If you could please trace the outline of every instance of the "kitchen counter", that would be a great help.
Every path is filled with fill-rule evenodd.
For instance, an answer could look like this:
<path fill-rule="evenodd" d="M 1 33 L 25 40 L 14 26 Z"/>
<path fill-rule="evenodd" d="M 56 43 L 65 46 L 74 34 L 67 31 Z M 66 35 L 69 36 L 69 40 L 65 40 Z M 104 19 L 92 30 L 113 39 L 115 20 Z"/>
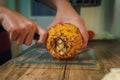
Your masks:
<path fill-rule="evenodd" d="M 14 64 L 10 61 L 9 61 L 0 67 L 0 80 L 101 80 L 101 79 L 105 74 L 109 72 L 111 68 L 119 68 L 120 66 L 120 42 L 112 40 L 111 41 L 105 40 L 107 41 L 90 41 L 88 45 L 89 47 L 94 49 L 97 61 L 96 65 L 92 66 L 82 65 L 66 65 L 44 64 Z"/>

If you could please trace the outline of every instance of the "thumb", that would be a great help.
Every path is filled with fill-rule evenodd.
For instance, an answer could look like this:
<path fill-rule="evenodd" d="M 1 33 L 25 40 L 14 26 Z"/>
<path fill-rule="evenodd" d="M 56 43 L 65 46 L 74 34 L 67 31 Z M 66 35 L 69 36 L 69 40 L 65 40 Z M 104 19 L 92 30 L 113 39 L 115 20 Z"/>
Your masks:
<path fill-rule="evenodd" d="M 36 43 L 39 44 L 45 43 L 47 36 L 47 31 L 43 29 L 39 26 L 38 25 L 37 33 L 40 37 L 38 39 Z"/>
<path fill-rule="evenodd" d="M 56 25 L 57 24 L 63 23 L 59 20 L 61 19 L 54 19 L 52 23 L 49 25 L 48 25 L 47 29 L 48 31 L 51 27 Z"/>

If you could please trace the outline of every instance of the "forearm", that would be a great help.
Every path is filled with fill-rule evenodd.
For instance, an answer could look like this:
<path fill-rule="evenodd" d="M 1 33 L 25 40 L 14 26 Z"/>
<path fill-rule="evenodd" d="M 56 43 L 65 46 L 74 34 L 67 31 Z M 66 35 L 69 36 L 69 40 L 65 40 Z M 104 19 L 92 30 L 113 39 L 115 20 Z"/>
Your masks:
<path fill-rule="evenodd" d="M 10 15 L 14 13 L 12 12 L 16 13 L 17 12 L 13 11 L 10 9 L 4 6 L 0 6 L 0 23 L 1 25 L 4 19 L 5 19 L 7 15 L 12 16 Z"/>
<path fill-rule="evenodd" d="M 37 0 L 40 2 L 56 10 L 58 10 L 60 7 L 65 6 L 69 5 L 68 4 L 68 1 L 66 0 Z M 67 5 L 66 5 L 66 4 L 67 4 Z"/>
<path fill-rule="evenodd" d="M 3 17 L 4 8 L 1 6 L 0 7 L 0 25 L 2 23 Z"/>
<path fill-rule="evenodd" d="M 76 12 L 69 2 L 66 0 L 37 0 L 44 4 L 56 10 L 57 11 L 57 15 L 60 15 L 58 14 L 62 15 L 64 13 L 69 15 L 72 11 L 72 14 L 76 14 Z"/>
<path fill-rule="evenodd" d="M 4 18 L 5 18 L 6 14 L 11 14 L 11 10 L 9 9 L 4 6 L 0 6 L 0 23 L 1 25 Z"/>

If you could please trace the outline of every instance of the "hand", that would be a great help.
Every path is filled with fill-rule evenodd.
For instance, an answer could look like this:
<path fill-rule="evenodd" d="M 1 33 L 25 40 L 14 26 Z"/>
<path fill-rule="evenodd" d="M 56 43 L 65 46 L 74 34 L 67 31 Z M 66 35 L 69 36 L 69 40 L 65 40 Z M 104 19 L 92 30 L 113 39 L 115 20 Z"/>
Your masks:
<path fill-rule="evenodd" d="M 59 6 L 57 8 L 57 13 L 55 18 L 52 23 L 48 26 L 48 29 L 53 26 L 59 23 L 63 23 L 61 24 L 66 23 L 70 23 L 76 26 L 76 28 L 77 26 L 79 30 L 82 35 L 83 39 L 83 44 L 82 48 L 85 48 L 87 46 L 88 40 L 88 35 L 87 31 L 85 27 L 84 21 L 75 11 L 69 3 L 65 1 L 65 2 L 60 4 L 64 5 L 62 6 L 61 7 L 59 2 Z"/>
<path fill-rule="evenodd" d="M 47 32 L 40 27 L 42 26 L 40 26 L 34 22 L 26 18 L 20 14 L 16 12 L 3 7 L 0 7 L 0 8 L 2 11 L 0 15 L 0 20 L 2 21 L 0 21 L 6 31 L 8 31 L 10 35 L 10 39 L 16 41 L 18 41 L 16 42 L 20 45 L 23 44 L 30 45 L 32 43 L 33 37 L 35 33 L 39 34 L 40 36 L 39 41 L 38 39 L 37 43 L 43 43 L 45 41 L 47 34 Z"/>

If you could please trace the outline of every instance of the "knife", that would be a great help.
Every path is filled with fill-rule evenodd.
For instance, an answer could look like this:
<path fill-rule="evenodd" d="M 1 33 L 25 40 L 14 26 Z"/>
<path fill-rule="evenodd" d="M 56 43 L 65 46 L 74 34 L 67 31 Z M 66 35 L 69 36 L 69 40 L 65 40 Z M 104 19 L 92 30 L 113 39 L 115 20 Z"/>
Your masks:
<path fill-rule="evenodd" d="M 39 40 L 40 36 L 39 34 L 35 33 L 33 39 L 38 40 Z"/>

